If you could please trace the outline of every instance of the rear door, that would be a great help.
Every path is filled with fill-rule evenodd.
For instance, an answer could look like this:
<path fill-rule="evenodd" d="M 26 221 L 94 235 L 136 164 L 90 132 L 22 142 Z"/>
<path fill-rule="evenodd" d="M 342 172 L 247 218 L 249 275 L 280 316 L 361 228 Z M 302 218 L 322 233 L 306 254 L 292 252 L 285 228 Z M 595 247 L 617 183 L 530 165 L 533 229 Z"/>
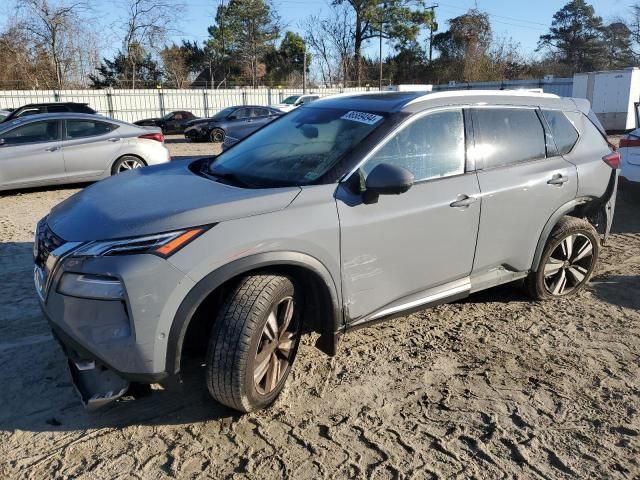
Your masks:
<path fill-rule="evenodd" d="M 20 125 L 5 133 L 0 136 L 0 187 L 18 187 L 24 185 L 54 183 L 65 178 L 65 172 L 61 149 L 61 122 L 57 120 L 44 120 Z"/>
<path fill-rule="evenodd" d="M 65 121 L 65 135 L 62 143 L 65 168 L 68 178 L 95 178 L 100 176 L 111 167 L 117 158 L 122 147 L 123 141 L 118 134 L 118 125 L 100 120 L 88 119 L 70 119 Z"/>
<path fill-rule="evenodd" d="M 384 163 L 403 167 L 415 174 L 415 183 L 409 191 L 400 195 L 381 195 L 377 203 L 364 205 L 360 196 L 350 193 L 344 182 L 340 184 L 336 195 L 341 231 L 341 256 L 344 294 L 349 318 L 353 321 L 375 318 L 391 308 L 403 310 L 406 304 L 415 304 L 416 300 L 405 301 L 409 295 L 416 296 L 418 304 L 426 298 L 426 290 L 466 278 L 471 272 L 476 241 L 480 211 L 479 190 L 476 175 L 472 168 L 466 167 L 465 126 L 462 108 L 453 108 L 429 112 L 413 118 L 367 159 L 359 171 L 363 179 L 379 164 Z M 460 281 L 457 293 L 468 290 L 467 283 Z M 447 286 L 443 295 L 453 294 Z"/>
<path fill-rule="evenodd" d="M 555 211 L 575 197 L 577 190 L 577 174 L 575 166 L 559 155 L 552 142 L 548 141 L 541 113 L 537 108 L 513 107 L 486 107 L 473 110 L 475 150 L 482 201 L 480 224 L 474 267 L 475 274 L 503 267 L 509 270 L 525 271 L 530 269 L 538 241 L 545 225 Z"/>

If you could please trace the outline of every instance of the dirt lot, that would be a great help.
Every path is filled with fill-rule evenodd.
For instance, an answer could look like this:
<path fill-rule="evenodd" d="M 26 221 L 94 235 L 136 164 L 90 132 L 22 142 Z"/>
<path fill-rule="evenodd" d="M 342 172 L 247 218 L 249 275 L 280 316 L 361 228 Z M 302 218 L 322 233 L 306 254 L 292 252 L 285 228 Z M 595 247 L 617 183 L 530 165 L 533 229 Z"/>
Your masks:
<path fill-rule="evenodd" d="M 124 400 L 97 415 L 84 412 L 71 387 L 62 353 L 49 334 L 32 288 L 31 245 L 34 223 L 54 205 L 75 192 L 76 187 L 29 191 L 0 197 L 0 478 L 297 478 L 640 478 L 640 203 L 619 201 L 614 236 L 604 251 L 599 269 L 589 288 L 575 299 L 546 303 L 532 303 L 514 286 L 499 287 L 462 301 L 348 335 L 333 362 L 310 346 L 310 340 L 302 347 L 287 390 L 268 411 L 241 416 L 212 402 L 205 391 L 201 366 L 190 367 L 182 388 L 154 389 L 150 397 Z M 171 147 L 176 158 L 212 152 L 211 144 L 189 145 L 174 142 Z"/>

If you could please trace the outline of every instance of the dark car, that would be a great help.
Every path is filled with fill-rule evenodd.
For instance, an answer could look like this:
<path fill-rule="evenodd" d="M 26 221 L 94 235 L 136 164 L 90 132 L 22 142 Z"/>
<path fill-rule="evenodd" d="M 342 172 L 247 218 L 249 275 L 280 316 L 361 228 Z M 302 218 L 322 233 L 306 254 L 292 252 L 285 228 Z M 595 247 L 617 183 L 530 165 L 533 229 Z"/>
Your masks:
<path fill-rule="evenodd" d="M 65 102 L 52 102 L 50 103 L 26 104 L 14 110 L 1 120 L 0 123 L 9 121 L 19 117 L 23 117 L 29 115 L 48 113 L 65 113 L 69 112 L 74 113 L 96 114 L 97 112 L 90 107 L 89 107 L 87 103 Z"/>
<path fill-rule="evenodd" d="M 185 137 L 193 141 L 204 140 L 219 143 L 224 141 L 227 135 L 239 140 L 249 135 L 259 128 L 283 114 L 284 113 L 271 107 L 257 106 L 248 105 L 250 106 L 243 106 L 229 107 L 222 110 L 211 118 L 195 120 L 188 123 L 184 133 Z"/>
<path fill-rule="evenodd" d="M 199 118 L 189 111 L 173 111 L 160 118 L 153 118 L 145 119 L 134 122 L 135 125 L 142 126 L 150 126 L 161 127 L 163 134 L 183 133 L 189 121 Z"/>

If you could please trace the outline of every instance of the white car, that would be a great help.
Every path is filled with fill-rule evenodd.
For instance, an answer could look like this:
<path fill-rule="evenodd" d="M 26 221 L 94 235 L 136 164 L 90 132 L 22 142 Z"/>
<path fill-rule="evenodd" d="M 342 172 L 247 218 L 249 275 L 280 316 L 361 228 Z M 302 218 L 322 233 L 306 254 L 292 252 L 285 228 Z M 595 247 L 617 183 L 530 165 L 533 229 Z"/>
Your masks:
<path fill-rule="evenodd" d="M 300 106 L 314 101 L 319 99 L 321 97 L 318 95 L 311 94 L 309 95 L 293 95 L 288 97 L 279 104 L 272 105 L 269 107 L 275 108 L 281 111 L 286 112 L 290 111 Z"/>
<path fill-rule="evenodd" d="M 74 113 L 50 113 L 20 117 L 0 125 L 0 191 L 35 186 L 95 181 L 128 170 L 170 162 L 169 152 L 164 143 L 164 136 L 158 127 L 141 127 L 97 115 Z"/>
<path fill-rule="evenodd" d="M 621 156 L 620 175 L 621 179 L 623 182 L 635 184 L 640 188 L 640 128 L 627 134 L 620 140 L 619 151 Z"/>

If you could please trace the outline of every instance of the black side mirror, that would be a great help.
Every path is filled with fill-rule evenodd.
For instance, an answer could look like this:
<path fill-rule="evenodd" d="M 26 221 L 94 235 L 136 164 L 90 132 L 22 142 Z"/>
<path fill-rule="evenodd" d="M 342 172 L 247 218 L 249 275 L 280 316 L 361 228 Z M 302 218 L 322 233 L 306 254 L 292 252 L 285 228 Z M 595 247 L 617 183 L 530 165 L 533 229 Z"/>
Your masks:
<path fill-rule="evenodd" d="M 238 119 L 237 118 L 235 115 L 230 115 L 230 116 L 226 118 L 231 121 Z"/>
<path fill-rule="evenodd" d="M 363 193 L 363 199 L 365 204 L 377 203 L 379 195 L 398 195 L 406 192 L 410 189 L 414 182 L 414 175 L 405 168 L 384 163 L 380 163 L 370 172 L 365 181 L 365 190 Z"/>

